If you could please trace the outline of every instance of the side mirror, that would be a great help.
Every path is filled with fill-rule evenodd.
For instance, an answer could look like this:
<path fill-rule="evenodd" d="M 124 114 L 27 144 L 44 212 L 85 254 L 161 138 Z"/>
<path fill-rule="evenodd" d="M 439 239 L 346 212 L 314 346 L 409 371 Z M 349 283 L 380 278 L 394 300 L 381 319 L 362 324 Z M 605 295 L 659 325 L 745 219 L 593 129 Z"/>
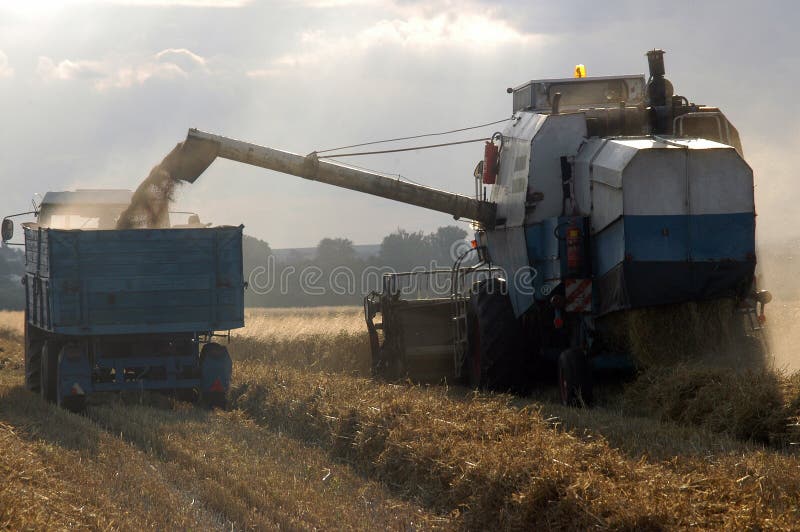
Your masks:
<path fill-rule="evenodd" d="M 14 225 L 12 220 L 8 218 L 4 218 L 2 222 L 2 241 L 4 242 L 8 241 L 12 239 L 14 234 Z"/>

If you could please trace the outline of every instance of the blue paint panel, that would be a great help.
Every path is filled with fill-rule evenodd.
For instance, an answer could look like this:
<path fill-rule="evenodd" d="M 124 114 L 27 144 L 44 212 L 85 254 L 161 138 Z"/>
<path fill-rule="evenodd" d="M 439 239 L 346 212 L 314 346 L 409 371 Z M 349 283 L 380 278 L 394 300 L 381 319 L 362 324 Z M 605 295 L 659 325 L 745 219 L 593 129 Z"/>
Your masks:
<path fill-rule="evenodd" d="M 625 227 L 622 217 L 592 237 L 592 243 L 594 274 L 598 276 L 602 275 L 624 260 L 625 250 Z"/>
<path fill-rule="evenodd" d="M 561 266 L 559 254 L 559 241 L 555 238 L 554 233 L 558 225 L 558 218 L 548 218 L 537 224 L 525 227 L 525 235 L 529 260 L 536 273 L 534 280 L 534 297 L 538 300 L 546 299 L 549 294 L 548 290 L 542 290 L 543 286 L 553 286 L 559 283 L 561 278 Z"/>
<path fill-rule="evenodd" d="M 74 335 L 199 332 L 237 328 L 243 326 L 242 226 L 195 229 L 156 229 L 121 231 L 75 231 L 26 228 L 27 281 L 31 286 L 26 288 L 32 323 L 51 332 Z"/>
<path fill-rule="evenodd" d="M 755 222 L 753 213 L 730 213 L 732 214 L 638 216 L 630 215 L 624 216 L 625 242 L 625 253 L 637 262 L 665 261 L 744 260 L 755 252 Z"/>
<path fill-rule="evenodd" d="M 752 260 L 755 255 L 755 215 L 751 213 L 737 213 L 733 214 L 693 216 L 690 221 L 689 230 L 692 239 L 691 252 L 693 261 L 713 260 L 725 260 L 730 259 L 738 261 Z"/>

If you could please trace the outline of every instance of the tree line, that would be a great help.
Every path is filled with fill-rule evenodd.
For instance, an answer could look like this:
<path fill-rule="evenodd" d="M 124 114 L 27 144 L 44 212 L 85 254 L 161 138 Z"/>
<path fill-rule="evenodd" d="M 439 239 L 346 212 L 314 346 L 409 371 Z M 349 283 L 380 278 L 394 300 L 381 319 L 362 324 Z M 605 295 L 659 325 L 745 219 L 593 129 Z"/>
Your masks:
<path fill-rule="evenodd" d="M 383 273 L 402 272 L 424 269 L 450 269 L 456 256 L 467 247 L 465 230 L 456 226 L 444 226 L 431 233 L 413 232 L 399 229 L 383 238 L 377 253 L 369 256 L 358 255 L 351 240 L 344 238 L 325 238 L 319 242 L 312 257 L 277 258 L 265 242 L 249 237 L 244 240 L 244 271 L 249 287 L 245 294 L 245 305 L 256 307 L 280 307 L 360 304 L 363 297 L 371 290 L 379 290 Z"/>
<path fill-rule="evenodd" d="M 385 272 L 398 272 L 424 268 L 450 269 L 455 258 L 466 246 L 467 231 L 457 226 L 444 226 L 431 233 L 406 231 L 399 229 L 383 238 L 376 253 L 366 257 L 358 253 L 351 240 L 344 238 L 325 238 L 320 241 L 311 256 L 291 255 L 278 258 L 267 242 L 245 235 L 243 241 L 243 263 L 245 279 L 251 284 L 245 292 L 245 305 L 262 307 L 344 305 L 360 304 L 362 297 L 368 292 L 379 288 L 381 275 Z M 0 247 L 0 309 L 24 309 L 24 287 L 19 283 L 25 268 L 24 255 L 19 248 Z"/>

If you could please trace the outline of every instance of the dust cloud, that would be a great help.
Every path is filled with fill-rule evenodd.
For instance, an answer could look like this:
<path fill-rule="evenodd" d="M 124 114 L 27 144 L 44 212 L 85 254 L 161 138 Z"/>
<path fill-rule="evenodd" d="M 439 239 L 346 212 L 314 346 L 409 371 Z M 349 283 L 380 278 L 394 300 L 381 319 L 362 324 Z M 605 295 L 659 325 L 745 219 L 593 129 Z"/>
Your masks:
<path fill-rule="evenodd" d="M 117 229 L 169 228 L 169 207 L 174 199 L 175 193 L 180 181 L 178 177 L 173 175 L 173 161 L 179 157 L 184 144 L 180 143 L 166 156 L 164 160 L 152 169 L 146 179 L 139 185 L 134 193 L 129 206 L 122 212 L 116 226 Z"/>
<path fill-rule="evenodd" d="M 754 170 L 757 219 L 758 264 L 757 269 L 758 288 L 769 290 L 775 298 L 766 306 L 767 328 L 770 347 L 774 355 L 776 367 L 791 371 L 800 370 L 800 208 L 800 185 L 798 181 L 796 161 L 791 155 L 800 152 L 800 137 L 779 145 L 754 143 L 751 147 L 745 146 L 746 159 Z"/>
<path fill-rule="evenodd" d="M 182 181 L 193 183 L 217 157 L 217 144 L 208 140 L 189 139 L 179 144 L 157 165 L 153 168 L 148 176 L 139 186 L 134 193 L 130 205 L 123 211 L 116 225 L 116 229 L 130 229 L 163 228 L 169 227 L 169 209 L 179 185 Z"/>

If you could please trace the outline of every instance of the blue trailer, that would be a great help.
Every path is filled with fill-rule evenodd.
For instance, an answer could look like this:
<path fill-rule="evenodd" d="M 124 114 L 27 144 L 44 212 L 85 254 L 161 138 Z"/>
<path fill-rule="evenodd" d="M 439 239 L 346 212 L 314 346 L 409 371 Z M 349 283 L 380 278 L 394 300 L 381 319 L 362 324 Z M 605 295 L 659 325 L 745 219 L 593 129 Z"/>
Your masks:
<path fill-rule="evenodd" d="M 27 388 L 69 410 L 83 409 L 87 396 L 97 392 L 132 390 L 178 391 L 185 397 L 200 398 L 211 406 L 223 407 L 231 379 L 232 363 L 226 347 L 214 342 L 215 333 L 244 326 L 242 250 L 242 226 L 123 230 L 89 229 L 59 229 L 34 223 L 23 224 L 27 270 L 23 282 L 26 294 L 25 357 Z M 38 220 L 48 215 L 47 195 Z"/>

